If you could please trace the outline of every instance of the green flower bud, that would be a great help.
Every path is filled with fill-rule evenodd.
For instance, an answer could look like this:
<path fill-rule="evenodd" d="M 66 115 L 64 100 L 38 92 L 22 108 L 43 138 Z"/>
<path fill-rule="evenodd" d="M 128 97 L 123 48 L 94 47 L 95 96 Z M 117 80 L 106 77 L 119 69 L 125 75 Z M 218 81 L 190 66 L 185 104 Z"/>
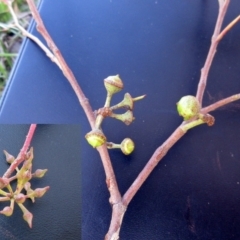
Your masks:
<path fill-rule="evenodd" d="M 91 146 L 95 148 L 100 146 L 104 144 L 106 142 L 106 138 L 102 131 L 98 129 L 94 129 L 96 130 L 93 130 L 86 134 L 85 137 L 88 142 Z"/>
<path fill-rule="evenodd" d="M 126 155 L 128 155 L 132 153 L 135 147 L 135 145 L 133 141 L 129 138 L 125 138 L 121 143 L 121 148 L 122 152 Z"/>
<path fill-rule="evenodd" d="M 185 121 L 190 119 L 196 116 L 197 116 L 200 111 L 201 107 L 200 104 L 196 98 L 196 97 L 188 95 L 181 98 L 177 104 L 177 110 L 179 114 L 179 115 L 183 117 Z"/>
<path fill-rule="evenodd" d="M 116 93 L 122 90 L 123 89 L 123 85 L 122 81 L 119 76 L 120 75 L 115 75 L 117 76 L 110 76 L 105 79 L 104 80 L 104 84 L 106 89 L 109 94 L 111 94 L 111 95 Z"/>
<path fill-rule="evenodd" d="M 107 142 L 107 148 L 110 149 L 114 149 L 116 148 L 121 149 L 122 152 L 126 155 L 128 155 L 132 153 L 134 149 L 135 145 L 133 141 L 129 138 L 125 138 L 121 143 L 122 144 L 116 144 L 112 142 Z"/>

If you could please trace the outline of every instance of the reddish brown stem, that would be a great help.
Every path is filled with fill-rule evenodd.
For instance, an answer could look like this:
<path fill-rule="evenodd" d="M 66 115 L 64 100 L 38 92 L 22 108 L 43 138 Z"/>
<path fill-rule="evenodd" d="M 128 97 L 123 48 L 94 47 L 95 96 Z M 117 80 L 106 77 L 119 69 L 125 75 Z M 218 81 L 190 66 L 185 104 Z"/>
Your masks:
<path fill-rule="evenodd" d="M 115 176 L 114 169 L 113 171 L 112 165 L 108 152 L 106 145 L 106 144 L 103 145 L 97 148 L 101 157 L 102 162 L 106 176 L 106 182 L 110 195 L 109 203 L 112 205 L 116 204 L 120 202 L 122 197 L 119 191 Z"/>
<path fill-rule="evenodd" d="M 240 21 L 240 15 L 234 19 L 231 23 L 230 22 L 226 28 L 225 26 L 225 28 L 219 35 L 217 39 L 217 41 L 220 41 L 225 35 L 236 23 Z"/>
<path fill-rule="evenodd" d="M 211 44 L 204 66 L 201 71 L 201 76 L 199 82 L 196 96 L 200 103 L 201 105 L 202 103 L 203 95 L 206 87 L 208 72 L 209 74 L 210 67 L 212 63 L 213 59 L 215 55 L 217 46 L 218 46 L 219 40 L 217 39 L 221 30 L 221 27 L 227 10 L 230 0 L 225 0 L 224 3 L 221 4 L 220 3 L 218 16 L 214 31 L 212 38 Z"/>
<path fill-rule="evenodd" d="M 201 112 L 204 113 L 208 113 L 212 111 L 216 110 L 216 109 L 221 107 L 232 102 L 240 99 L 240 94 L 237 94 L 233 95 L 227 98 L 221 100 L 204 108 L 202 108 Z"/>
<path fill-rule="evenodd" d="M 150 174 L 157 165 L 162 158 L 166 155 L 168 151 L 185 133 L 181 128 L 181 124 L 172 134 L 161 146 L 157 148 L 152 156 L 146 165 L 143 169 L 130 187 L 124 195 L 123 198 L 123 202 L 126 207 L 130 202 L 138 190 L 139 189 Z"/>
<path fill-rule="evenodd" d="M 3 178 L 9 178 L 12 173 L 13 173 L 20 163 L 24 161 L 25 159 L 26 154 L 31 143 L 35 130 L 37 126 L 37 124 L 31 124 L 27 135 L 24 143 L 22 148 L 21 148 L 20 152 L 17 157 L 14 161 L 9 167 L 7 171 L 4 173 Z"/>

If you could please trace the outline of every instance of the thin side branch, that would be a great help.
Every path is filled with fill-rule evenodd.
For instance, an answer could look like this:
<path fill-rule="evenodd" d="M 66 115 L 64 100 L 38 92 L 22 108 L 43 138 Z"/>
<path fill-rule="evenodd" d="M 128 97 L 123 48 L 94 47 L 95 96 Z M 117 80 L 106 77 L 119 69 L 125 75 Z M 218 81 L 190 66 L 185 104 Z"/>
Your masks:
<path fill-rule="evenodd" d="M 204 113 L 208 113 L 217 109 L 218 108 L 223 107 L 223 106 L 235 101 L 239 100 L 240 98 L 240 93 L 238 94 L 236 94 L 229 97 L 216 102 L 215 103 L 208 106 L 204 108 L 202 108 L 201 112 Z"/>
<path fill-rule="evenodd" d="M 126 206 L 129 204 L 133 197 L 145 181 L 150 174 L 160 161 L 167 153 L 172 146 L 186 133 L 181 129 L 182 123 L 172 134 L 161 146 L 157 148 L 152 156 L 146 165 L 143 169 L 130 187 L 124 195 L 123 198 L 123 202 Z"/>
<path fill-rule="evenodd" d="M 217 47 L 219 42 L 218 39 L 217 39 L 221 30 L 221 28 L 227 9 L 230 2 L 230 0 L 226 0 L 224 1 L 219 1 L 219 11 L 217 20 L 214 32 L 212 38 L 211 44 L 206 61 L 201 71 L 201 76 L 199 82 L 196 96 L 200 103 L 201 105 L 202 103 L 203 95 L 206 87 L 208 72 L 209 74 L 210 67 L 211 65 L 216 52 Z"/>
<path fill-rule="evenodd" d="M 10 12 L 12 16 L 16 27 L 21 31 L 23 35 L 27 37 L 36 43 L 46 54 L 51 60 L 57 64 L 59 68 L 61 68 L 59 63 L 57 59 L 47 47 L 36 37 L 23 28 L 19 23 L 18 19 L 13 9 L 12 5 L 12 1 L 7 0 L 6 3 L 7 7 L 8 5 L 9 12 Z"/>
<path fill-rule="evenodd" d="M 234 19 L 231 23 L 228 23 L 230 24 L 226 27 L 225 28 L 219 35 L 217 39 L 217 41 L 220 41 L 225 35 L 234 25 L 240 21 L 240 15 Z"/>

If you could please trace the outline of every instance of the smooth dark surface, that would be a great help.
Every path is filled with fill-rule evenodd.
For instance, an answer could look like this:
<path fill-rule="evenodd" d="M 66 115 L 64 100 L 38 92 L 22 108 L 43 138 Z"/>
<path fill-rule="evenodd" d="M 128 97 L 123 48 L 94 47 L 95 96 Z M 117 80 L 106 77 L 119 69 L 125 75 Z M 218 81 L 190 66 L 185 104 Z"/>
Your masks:
<path fill-rule="evenodd" d="M 136 103 L 134 114 L 136 118 L 133 124 L 127 127 L 123 123 L 108 119 L 104 122 L 103 127 L 109 141 L 120 142 L 126 137 L 131 137 L 135 142 L 137 150 L 130 156 L 126 157 L 116 150 L 111 152 L 112 161 L 122 195 L 132 183 L 154 151 L 174 130 L 182 122 L 176 111 L 176 103 L 182 96 L 196 93 L 200 70 L 203 65 L 209 48 L 218 10 L 218 1 L 203 1 L 174 0 L 152 1 L 125 0 L 99 1 L 87 0 L 79 1 L 69 0 L 67 5 L 56 0 L 42 1 L 41 14 L 51 35 L 62 52 L 95 110 L 103 106 L 106 94 L 102 80 L 109 75 L 120 74 L 125 84 L 124 91 L 114 97 L 113 104 L 122 99 L 124 92 L 130 92 L 132 96 L 147 94 L 147 98 L 143 101 Z M 172 148 L 139 191 L 129 206 L 124 218 L 120 236 L 121 240 L 196 239 L 240 239 L 240 153 L 239 149 L 240 135 L 240 120 L 239 101 L 213 113 L 216 119 L 214 127 L 201 126 L 192 130 Z M 32 42 L 26 41 L 16 65 L 8 89 L 1 104 L 0 123 L 80 123 L 82 128 L 81 154 L 82 164 L 82 240 L 103 239 L 110 223 L 111 209 L 108 202 L 109 194 L 106 187 L 104 171 L 98 153 L 85 143 L 84 134 L 91 130 L 71 88 L 60 72 Z M 236 25 L 221 42 L 209 75 L 209 80 L 204 98 L 204 106 L 231 95 L 240 92 L 240 25 Z M 240 13 L 240 1 L 232 0 L 224 23 L 224 27 Z"/>
<path fill-rule="evenodd" d="M 31 182 L 32 189 L 48 186 L 50 186 L 50 190 L 41 198 L 36 198 L 34 204 L 28 199 L 24 204 L 33 215 L 33 226 L 31 230 L 22 217 L 22 212 L 19 207 L 15 205 L 14 213 L 12 217 L 0 216 L 0 240 L 46 240 L 50 239 L 57 240 L 63 239 L 70 240 L 80 239 L 81 226 L 80 225 L 81 218 L 80 217 L 81 208 L 80 187 L 79 187 L 81 178 L 80 173 L 80 129 L 79 125 L 38 125 L 31 145 L 34 149 L 33 172 L 37 169 L 49 169 L 44 177 L 39 179 L 32 179 Z M 0 152 L 5 149 L 11 154 L 15 156 L 18 154 L 25 140 L 25 137 L 28 131 L 29 125 L 0 125 Z M 1 176 L 8 169 L 4 154 L 0 154 L 0 166 Z M 0 209 L 2 210 L 8 203 L 0 202 Z"/>

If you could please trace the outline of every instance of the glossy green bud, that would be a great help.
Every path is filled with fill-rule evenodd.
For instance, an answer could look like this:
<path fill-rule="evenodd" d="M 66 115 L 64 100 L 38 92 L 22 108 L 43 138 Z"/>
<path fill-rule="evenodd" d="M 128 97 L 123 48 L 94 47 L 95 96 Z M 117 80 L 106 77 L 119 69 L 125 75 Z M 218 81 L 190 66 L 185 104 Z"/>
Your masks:
<path fill-rule="evenodd" d="M 110 76 L 105 79 L 104 80 L 104 84 L 106 89 L 109 94 L 111 94 L 111 95 L 116 93 L 122 90 L 123 88 L 123 83 L 119 76 L 120 75 L 115 75 L 117 76 Z"/>
<path fill-rule="evenodd" d="M 197 100 L 195 96 L 188 95 L 181 98 L 177 104 L 177 110 L 179 114 L 179 115 L 183 117 L 185 121 L 190 119 L 196 116 L 197 116 L 200 111 L 200 104 L 198 100 Z"/>
<path fill-rule="evenodd" d="M 129 138 L 125 138 L 121 143 L 121 148 L 122 152 L 126 155 L 128 155 L 132 153 L 135 147 L 135 145 L 133 141 Z"/>
<path fill-rule="evenodd" d="M 106 138 L 102 131 L 98 129 L 94 129 L 96 130 L 93 130 L 86 134 L 85 137 L 88 142 L 91 146 L 95 148 L 100 146 L 104 144 L 106 142 Z"/>

